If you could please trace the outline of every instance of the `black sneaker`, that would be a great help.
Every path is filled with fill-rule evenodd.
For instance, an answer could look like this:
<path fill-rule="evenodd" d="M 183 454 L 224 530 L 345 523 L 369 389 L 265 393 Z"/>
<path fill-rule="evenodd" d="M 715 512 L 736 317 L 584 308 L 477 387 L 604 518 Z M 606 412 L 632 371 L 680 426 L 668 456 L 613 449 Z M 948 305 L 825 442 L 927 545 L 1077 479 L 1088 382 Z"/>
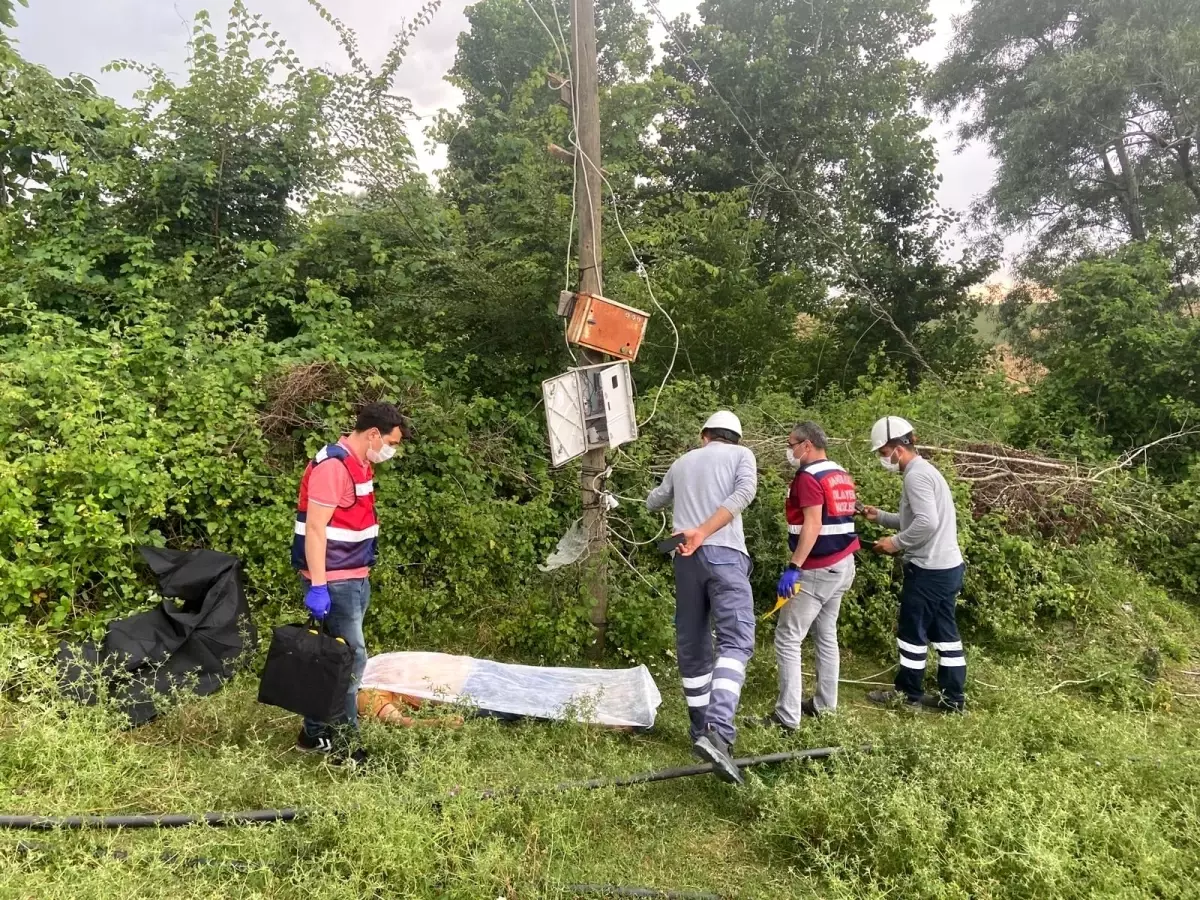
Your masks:
<path fill-rule="evenodd" d="M 729 748 L 725 741 L 711 729 L 696 740 L 693 748 L 696 755 L 713 765 L 713 772 L 721 780 L 728 783 L 743 784 L 743 778 L 738 768 L 733 762 L 729 754 Z"/>
<path fill-rule="evenodd" d="M 331 754 L 335 748 L 331 733 L 327 730 L 315 736 L 311 736 L 302 728 L 295 742 L 295 749 L 301 752 L 308 753 Z"/>
<path fill-rule="evenodd" d="M 921 701 L 911 700 L 904 692 L 896 690 L 877 690 L 868 692 L 866 700 L 876 705 L 891 708 L 917 708 L 921 707 Z"/>
<path fill-rule="evenodd" d="M 816 708 L 814 699 L 810 698 L 802 701 L 801 708 L 801 713 L 802 717 L 819 718 L 822 713 Z"/>
<path fill-rule="evenodd" d="M 922 696 L 920 704 L 923 708 L 945 713 L 962 714 L 966 712 L 966 706 L 965 701 L 954 702 L 947 700 L 940 694 L 933 694 L 927 693 Z"/>
<path fill-rule="evenodd" d="M 349 751 L 341 751 L 336 752 L 332 755 L 331 762 L 335 765 L 343 767 L 349 770 L 361 769 L 368 763 L 369 755 L 365 748 L 359 747 Z"/>
<path fill-rule="evenodd" d="M 766 728 L 776 728 L 790 735 L 797 730 L 793 727 L 788 725 L 781 720 L 776 712 L 772 712 L 757 719 L 757 724 Z"/>

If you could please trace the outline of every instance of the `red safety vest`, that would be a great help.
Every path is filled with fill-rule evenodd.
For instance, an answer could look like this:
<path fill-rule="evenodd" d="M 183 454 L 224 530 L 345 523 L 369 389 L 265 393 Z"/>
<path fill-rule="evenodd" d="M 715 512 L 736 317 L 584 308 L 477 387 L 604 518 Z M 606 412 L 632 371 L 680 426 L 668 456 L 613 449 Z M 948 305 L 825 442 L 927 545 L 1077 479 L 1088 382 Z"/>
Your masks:
<path fill-rule="evenodd" d="M 355 488 L 355 501 L 351 505 L 335 509 L 326 529 L 326 570 L 331 571 L 369 567 L 375 563 L 378 527 L 373 486 L 373 472 L 369 463 L 362 463 L 342 445 L 334 444 L 322 448 L 308 465 L 301 480 L 292 548 L 292 564 L 299 570 L 308 570 L 305 554 L 305 542 L 309 479 L 315 467 L 329 459 L 337 460 L 346 467 Z"/>
<path fill-rule="evenodd" d="M 837 563 L 860 548 L 854 520 L 856 499 L 856 491 L 853 479 L 841 466 L 831 460 L 825 459 L 810 464 L 797 472 L 785 505 L 789 534 L 789 545 L 793 552 L 798 544 L 803 521 L 803 510 L 798 501 L 797 481 L 806 474 L 816 479 L 823 495 L 821 531 L 802 568 L 807 569 L 823 568 Z"/>

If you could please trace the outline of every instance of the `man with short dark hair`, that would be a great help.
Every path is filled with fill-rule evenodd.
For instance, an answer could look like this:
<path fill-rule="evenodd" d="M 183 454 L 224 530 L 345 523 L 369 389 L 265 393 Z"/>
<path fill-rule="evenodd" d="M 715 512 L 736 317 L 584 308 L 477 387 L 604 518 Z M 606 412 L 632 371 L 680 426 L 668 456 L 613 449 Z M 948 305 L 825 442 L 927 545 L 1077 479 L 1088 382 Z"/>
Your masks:
<path fill-rule="evenodd" d="M 788 438 L 787 460 L 796 470 L 785 505 L 792 557 L 778 583 L 777 594 L 781 605 L 775 635 L 775 645 L 778 667 L 779 697 L 774 711 L 767 716 L 765 722 L 791 732 L 799 725 L 802 716 L 815 717 L 836 708 L 840 660 L 837 638 L 837 622 L 842 599 L 855 577 L 854 553 L 861 547 L 853 524 L 857 501 L 854 481 L 844 468 L 826 457 L 827 439 L 822 427 L 808 420 L 795 426 Z M 801 646 L 811 628 L 814 641 L 817 685 L 813 699 L 803 700 Z"/>
<path fill-rule="evenodd" d="M 749 576 L 753 567 L 745 543 L 741 513 L 755 498 L 757 486 L 756 460 L 751 450 L 741 446 L 741 423 L 733 413 L 722 409 L 708 419 L 701 432 L 701 446 L 675 460 L 661 484 L 647 496 L 647 506 L 654 511 L 673 503 L 673 528 L 684 540 L 675 555 L 677 657 L 691 724 L 690 734 L 695 754 L 713 764 L 715 774 L 724 781 L 741 783 L 742 777 L 730 754 L 736 735 L 734 720 L 748 661 L 754 649 L 754 612 Z M 714 656 L 713 629 L 716 635 L 716 660 Z"/>
<path fill-rule="evenodd" d="M 297 749 L 308 752 L 334 753 L 338 762 L 361 763 L 367 758 L 363 748 L 350 748 L 357 735 L 357 693 L 367 659 L 362 623 L 370 601 L 369 572 L 375 561 L 379 527 L 375 507 L 372 465 L 392 458 L 402 441 L 412 436 L 407 418 L 390 403 L 371 403 L 360 409 L 353 431 L 320 450 L 306 468 L 300 484 L 292 550 L 293 566 L 299 571 L 306 592 L 304 603 L 315 619 L 324 622 L 329 634 L 343 639 L 354 652 L 353 678 L 347 694 L 344 717 L 331 724 L 306 719 L 296 742 Z"/>
<path fill-rule="evenodd" d="M 956 601 L 963 584 L 965 565 L 957 537 L 956 512 L 950 486 L 936 467 L 918 454 L 913 426 L 901 417 L 887 416 L 874 423 L 871 446 L 885 470 L 903 475 L 899 513 L 889 513 L 870 506 L 864 508 L 867 519 L 899 532 L 875 542 L 875 553 L 904 555 L 904 580 L 901 595 L 898 629 L 899 668 L 895 677 L 895 690 L 870 692 L 867 699 L 879 705 L 905 704 L 949 712 L 965 711 L 966 659 L 956 620 Z M 929 644 L 937 653 L 939 694 L 925 694 L 923 687 Z"/>

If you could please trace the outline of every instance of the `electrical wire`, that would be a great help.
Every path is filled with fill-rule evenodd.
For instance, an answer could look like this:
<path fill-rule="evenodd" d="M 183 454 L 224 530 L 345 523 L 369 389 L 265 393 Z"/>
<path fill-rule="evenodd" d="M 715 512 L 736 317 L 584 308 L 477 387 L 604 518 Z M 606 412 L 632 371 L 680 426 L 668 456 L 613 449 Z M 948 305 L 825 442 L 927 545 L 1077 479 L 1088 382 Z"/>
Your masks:
<path fill-rule="evenodd" d="M 646 541 L 639 541 L 632 539 L 628 539 L 610 527 L 614 534 L 628 544 L 635 547 L 647 546 L 656 542 L 666 529 L 667 525 L 666 517 L 666 513 L 661 513 L 661 525 L 659 529 L 653 537 Z M 634 534 L 633 525 L 623 518 L 609 515 L 608 519 L 620 522 L 630 529 L 630 535 Z"/>
<path fill-rule="evenodd" d="M 656 394 L 650 415 L 638 424 L 639 430 L 653 419 L 657 411 L 660 396 L 673 372 L 680 348 L 680 333 L 672 317 L 656 298 L 646 266 L 642 262 L 625 231 L 621 222 L 616 192 L 609 180 L 601 170 L 584 154 L 585 161 L 594 167 L 607 187 L 613 202 L 614 221 L 635 263 L 637 273 L 645 283 L 648 295 L 653 304 L 666 318 L 674 333 L 674 350 L 667 370 Z"/>
<path fill-rule="evenodd" d="M 547 25 L 530 0 L 525 0 L 526 5 L 530 10 L 546 32 L 550 39 L 559 58 L 559 67 L 564 68 L 564 59 L 565 39 L 561 47 Z M 555 9 L 555 15 L 557 20 L 557 9 Z M 567 64 L 569 72 L 569 61 Z M 559 31 L 561 36 L 561 27 Z"/>
<path fill-rule="evenodd" d="M 653 583 L 649 581 L 641 571 L 622 553 L 616 547 L 612 547 L 613 551 L 632 572 L 642 581 L 648 586 L 655 595 L 661 598 L 668 599 Z"/>
<path fill-rule="evenodd" d="M 565 68 L 567 72 L 567 84 L 571 86 L 572 99 L 576 96 L 573 69 L 570 61 L 571 55 L 567 47 L 558 13 L 556 0 L 551 3 L 561 44 L 551 31 L 530 0 L 524 0 L 527 6 L 546 32 L 558 57 L 560 69 Z M 569 291 L 571 287 L 571 277 L 574 228 L 577 210 L 578 167 L 573 165 L 572 170 L 571 209 L 569 220 L 564 269 L 564 291 Z M 571 345 L 564 325 L 563 339 L 565 347 L 573 362 L 577 365 L 578 359 Z M 576 128 L 575 105 L 573 101 L 571 105 L 572 127 L 572 135 Z"/>
<path fill-rule="evenodd" d="M 215 827 L 277 822 L 294 823 L 312 815 L 312 811 L 293 808 L 276 808 L 229 813 L 211 812 L 196 814 L 84 815 L 58 816 L 24 815 L 0 815 L 0 829 L 32 830 L 83 829 L 113 830 L 136 828 L 166 828 L 206 825 Z M 482 790 L 478 795 L 480 801 L 524 795 L 548 794 L 648 784 L 713 773 L 713 763 L 670 768 L 624 776 L 595 778 L 584 781 L 564 782 L 555 785 Z M 794 761 L 823 760 L 850 752 L 872 753 L 871 744 L 849 750 L 837 746 L 775 753 L 732 760 L 739 769 Z M 439 809 L 443 800 L 434 800 L 433 806 Z M 460 791 L 453 791 L 450 798 L 458 796 Z M 344 811 L 333 815 L 346 815 Z"/>
<path fill-rule="evenodd" d="M 573 255 L 573 242 L 577 209 L 578 177 L 578 166 L 572 165 L 571 211 L 569 217 L 564 269 L 564 292 L 570 291 Z M 543 25 L 556 49 L 562 66 L 565 51 L 565 65 L 567 73 L 567 83 L 570 87 L 572 99 L 575 95 L 574 75 L 570 54 L 557 9 L 557 0 L 551 0 L 551 6 L 560 40 L 555 40 L 554 35 Z M 569 341 L 567 331 L 568 323 L 564 323 L 563 340 L 573 364 L 578 364 L 578 359 Z M 576 125 L 574 101 L 571 107 L 572 130 L 569 141 L 573 141 Z M 532 7 L 531 0 L 525 0 Z"/>
<path fill-rule="evenodd" d="M 568 141 L 578 150 L 578 136 L 579 132 L 578 115 L 579 97 L 577 89 L 577 85 L 572 72 L 570 81 L 572 101 L 570 109 L 572 124 L 572 131 Z M 587 204 L 587 214 L 594 218 L 597 207 L 597 198 L 593 197 L 587 177 L 583 181 Z M 602 273 L 598 252 L 597 241 L 592 241 L 592 261 L 593 267 L 598 274 Z M 573 58 L 578 60 L 579 54 L 579 46 L 578 42 L 579 30 L 577 26 L 572 29 L 572 47 L 574 51 Z M 556 22 L 565 45 L 565 38 L 562 34 L 561 25 L 557 15 L 556 0 L 551 0 L 555 5 Z M 579 167 L 577 163 L 574 167 L 577 174 Z"/>
<path fill-rule="evenodd" d="M 614 220 L 635 264 L 637 273 L 644 283 L 651 302 L 668 321 L 674 336 L 674 347 L 670 363 L 656 394 L 650 415 L 637 425 L 641 429 L 653 419 L 657 411 L 660 396 L 673 372 L 680 350 L 680 334 L 672 317 L 656 298 L 648 272 L 627 234 L 620 219 L 617 192 L 603 171 L 586 153 L 578 142 L 578 97 L 573 69 L 570 61 L 572 55 L 568 52 L 565 59 L 572 99 L 570 107 L 571 129 L 568 141 L 581 160 L 597 174 L 608 189 L 613 202 Z M 573 165 L 571 225 L 569 229 L 566 255 L 564 291 L 570 291 L 571 252 L 573 246 L 574 226 L 578 210 L 577 200 L 579 165 Z M 564 61 L 563 49 L 567 44 L 557 7 L 557 0 L 550 0 L 558 32 L 557 40 L 530 0 L 524 1 L 547 33 L 562 65 Z M 583 186 L 587 194 L 587 213 L 594 216 L 597 200 L 592 196 L 587 177 Z M 592 242 L 593 266 L 601 272 L 596 243 Z M 564 331 L 564 341 L 573 361 L 578 361 Z M 574 46 L 578 52 L 577 29 L 573 32 Z"/>
<path fill-rule="evenodd" d="M 0 815 L 0 828 L 29 830 L 83 829 L 87 828 L 106 829 L 171 828 L 204 825 L 215 827 L 297 821 L 308 815 L 309 811 L 292 808 L 280 808 L 230 812 L 207 812 L 200 814 L 182 814 L 104 815 L 84 815 L 60 817 L 33 815 Z"/>

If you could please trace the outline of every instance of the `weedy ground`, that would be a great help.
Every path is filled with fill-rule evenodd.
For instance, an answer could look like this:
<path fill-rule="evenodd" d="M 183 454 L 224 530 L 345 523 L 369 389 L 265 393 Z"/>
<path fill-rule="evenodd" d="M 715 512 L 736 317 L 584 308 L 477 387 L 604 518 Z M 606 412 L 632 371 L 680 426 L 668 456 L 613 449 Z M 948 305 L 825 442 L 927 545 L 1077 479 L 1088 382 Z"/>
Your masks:
<path fill-rule="evenodd" d="M 642 786 L 481 799 L 483 788 L 527 787 L 687 764 L 686 711 L 671 683 L 660 684 L 665 700 L 655 732 L 638 736 L 567 724 L 471 722 L 459 730 L 364 728 L 374 765 L 360 774 L 343 772 L 291 750 L 298 720 L 254 701 L 255 677 L 249 673 L 211 699 L 180 699 L 154 724 L 129 732 L 109 710 L 72 707 L 46 687 L 47 668 L 10 632 L 5 640 L 0 699 L 0 812 L 53 814 L 206 811 L 293 806 L 315 811 L 302 822 L 269 826 L 116 832 L 0 833 L 0 898 L 263 898 L 324 897 L 564 898 L 582 896 L 572 885 L 604 884 L 704 892 L 730 898 L 1188 898 L 1200 897 L 1200 705 L 1200 682 L 1185 660 L 1153 668 L 1113 630 L 1047 635 L 1036 651 L 996 653 L 977 647 L 971 657 L 971 712 L 965 718 L 879 710 L 864 704 L 865 685 L 843 684 L 840 713 L 805 725 L 794 737 L 747 725 L 739 736 L 738 755 L 823 746 L 874 747 L 825 762 L 755 768 L 739 790 L 706 776 Z M 747 715 L 769 710 L 774 680 L 770 649 L 764 646 L 752 664 L 742 711 Z M 1188 610 L 1171 609 L 1179 648 L 1197 647 L 1200 631 Z M 863 679 L 888 661 L 846 654 L 844 677 Z"/>

